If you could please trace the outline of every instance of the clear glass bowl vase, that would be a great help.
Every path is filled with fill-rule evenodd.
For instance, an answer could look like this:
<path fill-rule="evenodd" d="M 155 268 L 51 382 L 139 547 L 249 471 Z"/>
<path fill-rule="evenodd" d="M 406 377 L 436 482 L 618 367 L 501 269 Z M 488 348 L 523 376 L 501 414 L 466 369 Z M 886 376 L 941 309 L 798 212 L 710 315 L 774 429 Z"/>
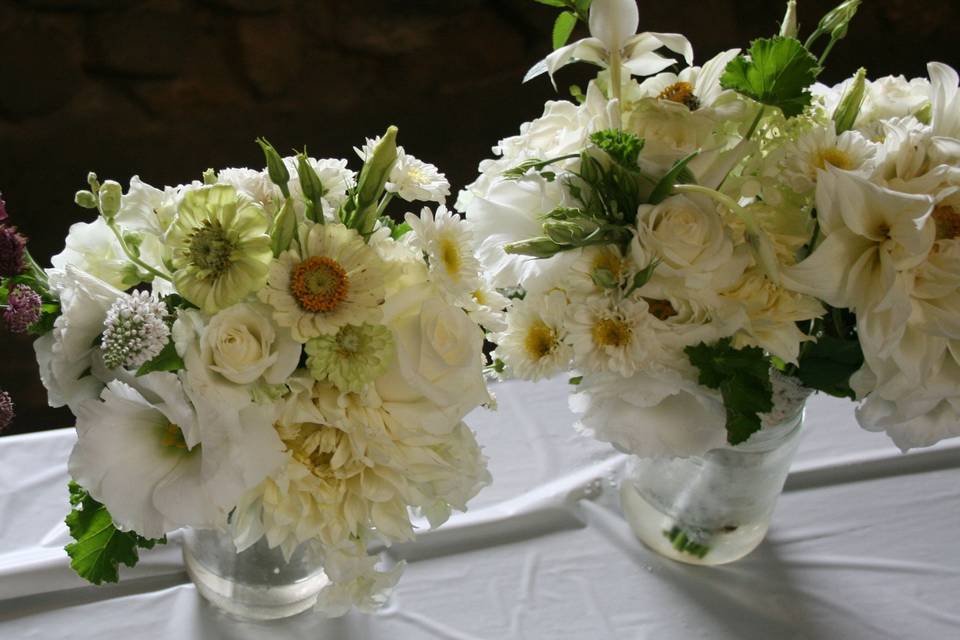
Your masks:
<path fill-rule="evenodd" d="M 802 409 L 790 419 L 757 432 L 746 443 L 711 450 L 701 457 L 677 458 L 631 458 L 624 473 L 620 488 L 621 505 L 626 519 L 641 542 L 663 556 L 686 563 L 705 565 L 719 565 L 735 561 L 745 556 L 758 546 L 765 536 L 778 498 L 781 493 L 799 442 L 803 413 Z"/>
<path fill-rule="evenodd" d="M 219 608 L 242 618 L 257 620 L 265 620 L 285 618 L 301 613 L 315 604 L 319 593 L 328 582 L 320 558 L 309 545 L 301 545 L 287 562 L 279 548 L 270 549 L 265 537 L 239 554 L 228 532 L 187 528 L 184 532 L 182 550 L 187 573 L 202 596 Z"/>

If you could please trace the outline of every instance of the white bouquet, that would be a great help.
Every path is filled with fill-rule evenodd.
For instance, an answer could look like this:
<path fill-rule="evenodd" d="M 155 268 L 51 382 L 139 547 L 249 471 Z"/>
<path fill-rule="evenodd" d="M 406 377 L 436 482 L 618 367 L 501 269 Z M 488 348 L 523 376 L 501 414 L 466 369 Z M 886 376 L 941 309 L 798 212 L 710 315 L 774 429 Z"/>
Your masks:
<path fill-rule="evenodd" d="M 960 103 L 957 74 L 944 64 L 930 64 L 931 81 L 890 78 L 867 83 L 864 71 L 835 89 L 815 83 L 829 53 L 846 32 L 860 0 L 847 0 L 826 15 L 805 43 L 797 39 L 796 2 L 791 1 L 779 35 L 754 41 L 747 52 L 733 49 L 694 67 L 692 45 L 679 34 L 639 33 L 636 0 L 594 0 L 592 4 L 560 0 L 544 3 L 565 8 L 555 31 L 557 49 L 527 75 L 553 74 L 569 62 L 586 61 L 601 68 L 585 91 L 573 87 L 575 101 L 549 101 L 542 117 L 521 127 L 520 135 L 499 142 L 496 158 L 482 162 L 480 178 L 459 195 L 458 206 L 478 230 L 478 254 L 494 286 L 512 289 L 517 299 L 497 340 L 498 367 L 531 380 L 573 371 L 571 407 L 579 414 L 579 430 L 639 456 L 695 456 L 724 445 L 743 443 L 754 433 L 797 412 L 811 389 L 862 401 L 856 415 L 866 429 L 885 429 L 904 450 L 960 434 Z M 591 37 L 565 45 L 576 19 L 588 21 Z M 673 52 L 688 66 L 672 72 Z"/>
<path fill-rule="evenodd" d="M 93 222 L 72 225 L 64 250 L 36 283 L 49 303 L 37 327 L 50 329 L 34 343 L 51 406 L 67 405 L 77 417 L 78 441 L 69 460 L 74 511 L 67 519 L 76 542 L 66 547 L 79 574 L 93 582 L 116 581 L 118 561 L 133 566 L 138 547 L 149 547 L 179 527 L 228 530 L 241 551 L 262 538 L 289 557 L 298 546 L 311 543 L 323 555 L 329 582 L 318 603 L 333 614 L 377 605 L 399 577 L 402 565 L 380 571 L 367 546 L 413 540 L 416 513 L 437 527 L 490 481 L 485 459 L 463 416 L 491 400 L 484 380 L 483 324 L 496 327 L 502 299 L 486 291 L 467 225 L 440 205 L 395 225 L 383 212 L 392 198 L 442 202 L 450 189 L 442 173 L 397 148 L 395 128 L 358 151 L 365 163 L 358 177 L 343 160 L 316 160 L 303 153 L 284 159 L 264 140 L 267 170 L 235 169 L 205 172 L 202 181 L 160 190 L 133 177 L 125 194 L 118 183 L 89 176 L 90 190 L 77 193 L 77 204 L 100 212 Z"/>

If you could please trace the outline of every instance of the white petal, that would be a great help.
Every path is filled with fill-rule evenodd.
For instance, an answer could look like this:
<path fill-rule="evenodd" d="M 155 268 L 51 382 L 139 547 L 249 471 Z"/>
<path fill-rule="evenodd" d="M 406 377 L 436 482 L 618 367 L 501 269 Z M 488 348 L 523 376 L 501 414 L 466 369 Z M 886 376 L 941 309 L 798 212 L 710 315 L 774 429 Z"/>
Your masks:
<path fill-rule="evenodd" d="M 608 51 L 619 51 L 628 39 L 635 34 L 639 25 L 639 14 L 636 0 L 593 0 L 589 14 L 589 28 L 592 36 L 602 41 Z"/>

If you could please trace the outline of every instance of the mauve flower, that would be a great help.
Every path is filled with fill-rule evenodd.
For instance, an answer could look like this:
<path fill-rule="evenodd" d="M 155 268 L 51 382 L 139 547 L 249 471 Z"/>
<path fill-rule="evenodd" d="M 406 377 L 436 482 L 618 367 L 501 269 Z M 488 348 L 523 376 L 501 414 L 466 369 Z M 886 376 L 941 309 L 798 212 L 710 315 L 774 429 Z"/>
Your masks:
<path fill-rule="evenodd" d="M 21 274 L 25 268 L 24 255 L 27 238 L 17 232 L 16 228 L 0 224 L 0 277 L 11 277 Z M 1 216 L 1 220 L 6 216 Z"/>
<path fill-rule="evenodd" d="M 1 196 L 0 198 L 0 221 L 6 220 L 8 218 L 8 214 L 6 208 L 5 202 Z"/>
<path fill-rule="evenodd" d="M 42 302 L 40 296 L 29 287 L 19 283 L 8 293 L 7 308 L 3 311 L 3 316 L 9 330 L 14 333 L 25 333 L 29 327 L 40 319 Z"/>
<path fill-rule="evenodd" d="M 11 397 L 7 391 L 0 391 L 0 431 L 4 430 L 12 421 L 15 416 L 14 408 L 14 404 Z"/>

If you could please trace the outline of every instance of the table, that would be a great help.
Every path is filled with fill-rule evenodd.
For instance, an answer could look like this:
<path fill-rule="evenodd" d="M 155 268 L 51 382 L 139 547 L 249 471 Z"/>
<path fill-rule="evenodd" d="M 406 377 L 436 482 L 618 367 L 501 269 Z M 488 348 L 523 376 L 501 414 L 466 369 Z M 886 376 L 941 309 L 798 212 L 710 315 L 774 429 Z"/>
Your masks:
<path fill-rule="evenodd" d="M 538 384 L 510 381 L 495 385 L 500 412 L 477 411 L 468 417 L 489 457 L 494 483 L 476 498 L 469 513 L 456 516 L 440 530 L 422 533 L 417 542 L 389 549 L 391 556 L 408 559 L 408 568 L 390 604 L 374 616 L 352 613 L 331 621 L 311 612 L 277 623 L 247 623 L 222 614 L 200 598 L 184 572 L 176 533 L 168 545 L 143 553 L 136 569 L 123 568 L 119 585 L 93 588 L 72 574 L 62 548 L 69 538 L 62 520 L 67 510 L 66 461 L 75 436 L 68 429 L 0 439 L 0 640 L 129 638 L 133 639 L 358 638 L 473 640 L 635 638 L 680 639 L 890 639 L 960 637 L 960 441 L 902 455 L 883 434 L 864 433 L 854 422 L 851 403 L 817 396 L 808 403 L 806 432 L 767 539 L 754 553 L 737 563 L 718 568 L 688 566 L 660 558 L 637 543 L 619 511 L 614 483 L 625 456 L 573 432 L 564 379 Z"/>

